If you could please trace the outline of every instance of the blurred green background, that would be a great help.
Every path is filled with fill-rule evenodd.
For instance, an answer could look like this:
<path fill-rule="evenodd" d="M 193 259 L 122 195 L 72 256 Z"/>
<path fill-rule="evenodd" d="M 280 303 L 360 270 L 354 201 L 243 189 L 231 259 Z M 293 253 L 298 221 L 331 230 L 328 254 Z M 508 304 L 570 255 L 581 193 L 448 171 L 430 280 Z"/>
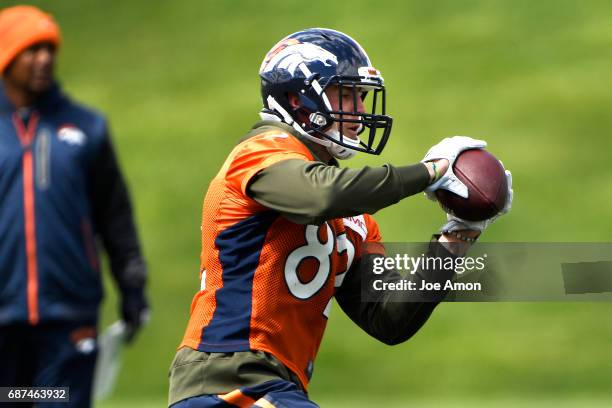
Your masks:
<path fill-rule="evenodd" d="M 32 1 L 56 16 L 63 30 L 64 42 L 59 57 L 59 77 L 72 96 L 105 112 L 110 117 L 122 165 L 130 184 L 150 273 L 150 292 L 154 318 L 126 354 L 114 397 L 99 405 L 106 408 L 164 406 L 167 393 L 167 371 L 186 324 L 192 295 L 198 290 L 199 243 L 201 203 L 208 184 L 239 137 L 255 122 L 260 107 L 258 69 L 264 55 L 281 37 L 305 27 L 324 26 L 347 32 L 362 44 L 387 81 L 389 110 L 395 120 L 392 136 L 383 157 L 360 157 L 349 165 L 407 164 L 420 160 L 427 148 L 443 137 L 460 134 L 487 139 L 490 149 L 513 171 L 515 187 L 514 209 L 482 237 L 489 241 L 610 241 L 611 228 L 612 172 L 609 167 L 612 121 L 612 4 L 608 1 L 529 0 L 366 1 L 337 2 L 219 1 L 186 0 L 167 2 L 143 1 Z M 311 385 L 311 397 L 325 407 L 403 406 L 536 406 L 612 406 L 612 305 L 603 303 L 442 304 L 427 325 L 410 342 L 394 347 L 384 346 L 361 332 L 336 308 L 332 314 Z M 421 241 L 442 224 L 443 213 L 420 195 L 376 214 L 386 241 Z M 104 326 L 116 318 L 116 298 L 109 279 L 103 318 Z M 1 6 L 17 4 L 2 0 Z"/>

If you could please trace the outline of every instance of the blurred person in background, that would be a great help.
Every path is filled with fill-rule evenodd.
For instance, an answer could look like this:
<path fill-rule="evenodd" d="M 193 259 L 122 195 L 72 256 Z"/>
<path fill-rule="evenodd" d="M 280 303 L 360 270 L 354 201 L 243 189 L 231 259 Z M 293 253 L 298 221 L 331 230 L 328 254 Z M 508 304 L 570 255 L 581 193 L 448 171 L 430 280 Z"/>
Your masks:
<path fill-rule="evenodd" d="M 56 53 L 61 41 L 59 27 L 51 16 L 34 7 L 16 6 L 0 11 L 0 186 L 0 386 L 39 386 L 70 387 L 70 403 L 58 406 L 88 407 L 91 403 L 92 380 L 97 352 L 97 327 L 100 303 L 103 295 L 100 263 L 96 241 L 100 238 L 109 256 L 111 271 L 120 293 L 120 313 L 131 339 L 140 326 L 148 309 L 145 293 L 146 270 L 133 218 L 129 195 L 114 152 L 106 120 L 100 114 L 73 101 L 62 92 L 54 74 Z"/>
<path fill-rule="evenodd" d="M 169 406 L 176 407 L 317 407 L 309 398 L 306 390 L 313 373 L 314 363 L 334 297 L 344 312 L 367 333 L 386 344 L 401 344 L 417 332 L 428 319 L 438 302 L 415 301 L 410 292 L 389 291 L 370 294 L 375 301 L 362 301 L 362 288 L 371 287 L 359 266 L 385 254 L 379 229 L 371 214 L 425 190 L 430 196 L 439 187 L 466 196 L 467 188 L 454 174 L 451 167 L 462 150 L 486 147 L 486 142 L 465 137 L 448 138 L 431 148 L 420 164 L 340 169 L 338 160 L 347 160 L 359 153 L 380 154 L 390 134 L 392 121 L 385 111 L 385 86 L 380 72 L 374 68 L 362 47 L 347 35 L 331 29 L 308 29 L 287 36 L 269 51 L 260 67 L 261 91 L 263 102 L 262 119 L 241 139 L 210 184 L 203 204 L 200 289 L 193 298 L 189 323 L 170 370 Z M 493 220 L 469 222 L 447 214 L 447 221 L 432 239 L 430 254 L 443 257 L 459 257 Z M 416 279 L 431 278 L 435 270 L 421 270 Z M 390 283 L 401 279 L 397 273 L 385 275 Z M 509 210 L 511 195 L 507 206 L 495 218 Z"/>

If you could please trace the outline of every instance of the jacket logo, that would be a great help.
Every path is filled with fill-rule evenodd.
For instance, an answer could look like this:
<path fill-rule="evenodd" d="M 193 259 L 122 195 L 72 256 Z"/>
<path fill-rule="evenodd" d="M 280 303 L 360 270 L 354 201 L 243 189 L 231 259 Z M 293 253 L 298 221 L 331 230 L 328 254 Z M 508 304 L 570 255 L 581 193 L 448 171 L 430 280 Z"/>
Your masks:
<path fill-rule="evenodd" d="M 84 132 L 80 129 L 72 125 L 64 125 L 59 128 L 57 132 L 59 140 L 67 143 L 70 145 L 83 146 L 86 140 L 86 136 Z"/>
<path fill-rule="evenodd" d="M 77 351 L 83 354 L 89 354 L 93 352 L 96 348 L 96 330 L 94 327 L 84 326 L 76 329 L 70 333 L 70 338 L 75 347 Z"/>

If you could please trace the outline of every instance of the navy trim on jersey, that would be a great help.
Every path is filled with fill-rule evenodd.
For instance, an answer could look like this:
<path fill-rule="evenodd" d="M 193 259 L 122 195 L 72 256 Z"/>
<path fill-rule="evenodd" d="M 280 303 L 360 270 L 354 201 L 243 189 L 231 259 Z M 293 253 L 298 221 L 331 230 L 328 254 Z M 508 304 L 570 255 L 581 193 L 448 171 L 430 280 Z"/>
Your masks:
<path fill-rule="evenodd" d="M 219 251 L 219 258 L 223 271 L 222 276 L 223 286 L 215 292 L 216 306 L 211 322 L 202 329 L 201 341 L 198 350 L 208 352 L 232 352 L 249 350 L 250 323 L 252 310 L 252 294 L 254 274 L 259 264 L 259 259 L 269 227 L 278 217 L 279 213 L 267 211 L 250 217 L 231 226 L 219 234 L 215 240 L 215 244 Z"/>

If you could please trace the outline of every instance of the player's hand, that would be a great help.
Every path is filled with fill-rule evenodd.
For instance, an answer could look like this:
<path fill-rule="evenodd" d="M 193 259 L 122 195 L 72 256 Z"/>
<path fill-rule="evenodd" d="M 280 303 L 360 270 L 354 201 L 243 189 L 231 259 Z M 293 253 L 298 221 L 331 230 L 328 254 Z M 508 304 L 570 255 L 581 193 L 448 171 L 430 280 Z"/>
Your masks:
<path fill-rule="evenodd" d="M 453 136 L 455 137 L 445 138 L 439 143 L 431 147 L 421 162 L 427 162 L 439 159 L 444 159 L 448 160 L 448 169 L 441 175 L 439 179 L 425 189 L 425 193 L 430 200 L 437 201 L 434 192 L 439 189 L 445 189 L 454 193 L 464 198 L 468 198 L 468 189 L 466 185 L 457 178 L 453 171 L 453 165 L 458 155 L 465 150 L 487 147 L 487 143 L 483 140 L 479 140 L 464 136 Z"/>
<path fill-rule="evenodd" d="M 123 291 L 120 305 L 122 318 L 126 326 L 126 340 L 128 343 L 132 341 L 141 327 L 148 321 L 150 312 L 144 289 L 130 289 Z"/>
<path fill-rule="evenodd" d="M 512 177 L 511 171 L 507 170 L 505 171 L 508 188 L 508 197 L 505 206 L 501 211 L 491 218 L 483 221 L 472 221 L 464 220 L 453 215 L 447 213 L 447 222 L 440 230 L 444 232 L 452 232 L 468 230 L 474 231 L 478 231 L 481 233 L 501 216 L 509 212 L 512 207 L 513 198 Z"/>

